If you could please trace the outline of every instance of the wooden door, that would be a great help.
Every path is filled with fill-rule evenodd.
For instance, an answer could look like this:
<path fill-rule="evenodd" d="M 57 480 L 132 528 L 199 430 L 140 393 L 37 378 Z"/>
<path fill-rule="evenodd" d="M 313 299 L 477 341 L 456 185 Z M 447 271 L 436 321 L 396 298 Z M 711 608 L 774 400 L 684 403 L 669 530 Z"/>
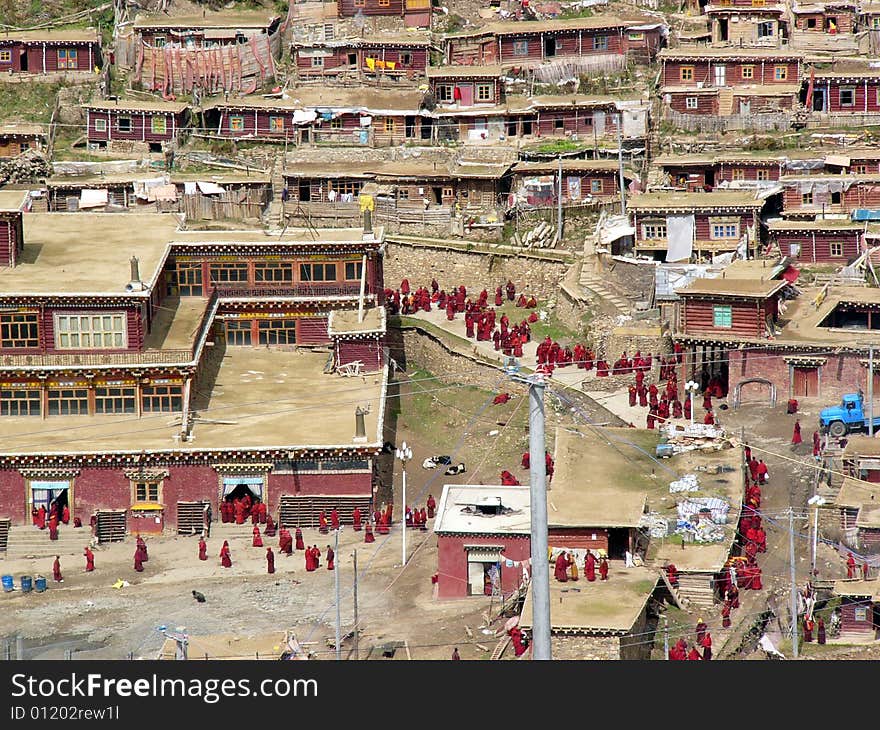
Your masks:
<path fill-rule="evenodd" d="M 793 397 L 815 397 L 819 395 L 818 378 L 818 367 L 795 367 L 793 373 Z"/>

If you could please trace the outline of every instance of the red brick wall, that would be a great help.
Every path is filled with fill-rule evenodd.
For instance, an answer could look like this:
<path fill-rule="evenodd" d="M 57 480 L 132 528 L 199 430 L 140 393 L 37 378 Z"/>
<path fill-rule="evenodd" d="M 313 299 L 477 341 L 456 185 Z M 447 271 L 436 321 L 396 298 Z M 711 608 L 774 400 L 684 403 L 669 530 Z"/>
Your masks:
<path fill-rule="evenodd" d="M 459 598 L 468 596 L 468 582 L 467 553 L 464 549 L 465 544 L 470 545 L 505 546 L 501 554 L 501 590 L 505 595 L 519 587 L 522 575 L 522 567 L 506 567 L 504 560 L 522 561 L 530 559 L 530 540 L 527 536 L 473 535 L 460 536 L 440 534 L 438 538 L 438 598 Z"/>
<path fill-rule="evenodd" d="M 715 84 L 715 66 L 725 66 L 724 82 L 726 86 L 739 86 L 757 84 L 793 84 L 799 82 L 798 62 L 782 60 L 777 61 L 756 59 L 752 61 L 725 62 L 720 60 L 716 62 L 695 59 L 686 61 L 664 61 L 661 86 L 696 86 L 701 82 L 708 87 Z M 681 80 L 681 67 L 694 67 L 693 78 L 689 80 Z M 775 66 L 785 66 L 787 70 L 784 79 L 776 79 Z M 743 76 L 742 66 L 753 66 L 752 77 Z"/>
<path fill-rule="evenodd" d="M 0 469 L 0 517 L 11 519 L 13 524 L 25 524 L 30 521 L 30 515 L 27 510 L 26 502 L 25 479 L 17 470 L 9 469 Z"/>
<path fill-rule="evenodd" d="M 0 73 L 6 73 L 10 68 L 16 72 L 21 71 L 21 56 L 23 48 L 20 44 L 12 40 L 6 40 L 0 39 L 0 50 L 9 50 L 11 53 L 11 61 L 7 63 L 0 63 Z"/>
<path fill-rule="evenodd" d="M 339 17 L 354 17 L 359 11 L 364 15 L 376 15 L 380 16 L 399 15 L 403 14 L 403 0 L 389 0 L 389 4 L 386 6 L 379 5 L 379 0 L 365 0 L 362 6 L 355 5 L 355 0 L 338 0 L 338 9 Z"/>
<path fill-rule="evenodd" d="M 282 494 L 297 495 L 318 494 L 332 494 L 366 496 L 372 496 L 372 473 L 368 472 L 348 473 L 332 473 L 277 475 L 273 476 L 274 489 L 278 491 L 277 499 Z M 352 435 L 354 435 L 354 417 L 352 408 Z"/>
<path fill-rule="evenodd" d="M 104 111 L 100 110 L 89 110 L 87 134 L 90 141 L 118 140 L 156 142 L 175 139 L 175 132 L 182 127 L 182 115 L 155 115 L 148 112 L 131 112 L 123 110 Z M 165 133 L 153 133 L 152 128 L 152 116 L 166 116 Z M 119 130 L 119 117 L 126 117 L 131 120 L 130 131 Z M 96 128 L 96 120 L 102 120 L 107 123 L 105 130 L 101 131 Z"/>
<path fill-rule="evenodd" d="M 338 342 L 337 347 L 338 355 L 337 364 L 341 365 L 360 360 L 367 371 L 372 370 L 382 366 L 382 347 L 378 339 L 368 340 L 361 339 L 357 340 L 342 340 Z"/>

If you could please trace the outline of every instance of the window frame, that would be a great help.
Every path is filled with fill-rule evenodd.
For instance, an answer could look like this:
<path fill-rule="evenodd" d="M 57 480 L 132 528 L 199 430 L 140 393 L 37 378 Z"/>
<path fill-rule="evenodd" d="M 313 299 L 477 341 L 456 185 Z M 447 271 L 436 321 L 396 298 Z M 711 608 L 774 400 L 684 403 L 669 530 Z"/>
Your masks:
<path fill-rule="evenodd" d="M 299 281 L 303 283 L 314 283 L 337 282 L 337 262 L 300 262 L 298 271 L 299 277 Z M 320 272 L 321 278 L 315 278 L 315 272 Z M 330 269 L 332 266 L 332 279 L 328 276 Z M 303 275 L 305 271 L 309 271 L 308 277 Z"/>
<path fill-rule="evenodd" d="M 12 64 L 12 53 L 11 49 L 0 49 L 0 63 L 7 64 Z"/>
<path fill-rule="evenodd" d="M 695 77 L 695 66 L 679 66 L 679 77 L 680 81 L 693 81 Z"/>
<path fill-rule="evenodd" d="M 225 322 L 225 333 L 227 345 L 245 347 L 253 346 L 252 325 L 253 319 L 227 319 Z"/>
<path fill-rule="evenodd" d="M 605 35 L 597 35 L 593 36 L 592 49 L 600 51 L 607 51 L 609 48 L 609 36 Z"/>
<path fill-rule="evenodd" d="M 325 59 L 324 56 L 317 55 L 311 57 L 311 68 L 324 68 L 325 62 L 324 64 Z"/>
<path fill-rule="evenodd" d="M 295 318 L 272 317 L 257 320 L 257 335 L 258 345 L 295 345 L 297 342 L 297 330 Z"/>
<path fill-rule="evenodd" d="M 168 133 L 167 117 L 163 115 L 153 115 L 151 118 L 151 133 L 164 135 Z M 157 123 L 160 123 L 161 128 L 157 128 Z"/>
<path fill-rule="evenodd" d="M 829 244 L 829 255 L 832 257 L 844 257 L 844 245 L 843 241 L 830 241 Z"/>
<path fill-rule="evenodd" d="M 713 327 L 724 329 L 732 329 L 732 318 L 733 310 L 732 305 L 727 305 L 715 304 L 713 307 Z"/>
<path fill-rule="evenodd" d="M 141 386 L 141 406 L 143 414 L 152 413 L 176 413 L 182 411 L 183 399 L 183 384 L 166 384 L 160 383 Z M 157 402 L 161 408 L 153 407 Z"/>
<path fill-rule="evenodd" d="M 788 65 L 774 65 L 774 81 L 784 81 L 788 80 Z"/>
<path fill-rule="evenodd" d="M 740 67 L 740 76 L 742 80 L 754 80 L 755 65 L 742 64 Z"/>
<path fill-rule="evenodd" d="M 512 41 L 512 49 L 513 55 L 519 57 L 528 56 L 529 50 L 529 43 L 528 39 L 517 39 Z"/>
<path fill-rule="evenodd" d="M 59 386 L 47 388 L 47 416 L 89 415 L 89 408 L 88 387 L 79 386 L 63 387 Z M 76 404 L 75 408 L 71 407 Z"/>
<path fill-rule="evenodd" d="M 694 110 L 699 108 L 698 97 L 694 96 L 690 96 L 685 98 L 686 103 L 685 106 L 686 109 Z"/>
<path fill-rule="evenodd" d="M 710 224 L 710 240 L 734 241 L 740 239 L 740 224 L 737 222 L 715 222 Z"/>
<path fill-rule="evenodd" d="M 151 504 L 162 505 L 163 489 L 163 484 L 164 480 L 131 480 L 131 490 L 132 504 Z M 143 498 L 140 497 L 139 490 L 143 487 Z M 156 498 L 150 498 L 152 492 Z"/>
<path fill-rule="evenodd" d="M 133 120 L 131 116 L 116 116 L 116 131 L 123 133 L 131 133 L 133 130 Z M 127 123 L 127 128 L 123 128 L 123 122 Z"/>
<path fill-rule="evenodd" d="M 212 285 L 223 284 L 247 284 L 249 280 L 249 265 L 245 262 L 210 262 L 208 268 L 208 272 L 209 280 Z"/>
<path fill-rule="evenodd" d="M 20 386 L 20 387 L 5 387 L 0 390 L 0 417 L 17 417 L 21 416 L 32 417 L 40 417 L 42 413 L 42 390 L 38 388 Z M 9 384 L 13 386 L 18 384 Z"/>
<path fill-rule="evenodd" d="M 294 270 L 292 262 L 280 261 L 256 261 L 254 264 L 254 284 L 258 287 L 272 287 L 282 284 L 288 284 L 292 285 L 294 280 Z"/>
<path fill-rule="evenodd" d="M 839 102 L 841 107 L 846 107 L 848 108 L 856 106 L 856 86 L 841 86 L 839 89 Z M 844 93 L 850 94 L 850 102 L 844 102 Z"/>
<path fill-rule="evenodd" d="M 443 83 L 437 85 L 436 90 L 437 98 L 438 102 L 447 103 L 454 101 L 454 84 Z"/>
<path fill-rule="evenodd" d="M 2 312 L 0 316 L 0 350 L 31 349 L 38 349 L 40 345 L 40 333 L 39 314 L 35 312 Z M 21 336 L 22 329 L 28 330 L 26 336 Z"/>
<path fill-rule="evenodd" d="M 137 414 L 137 404 L 138 394 L 136 386 L 116 386 L 101 384 L 95 386 L 95 415 Z"/>
<path fill-rule="evenodd" d="M 590 178 L 590 194 L 600 194 L 604 192 L 604 181 L 600 178 Z"/>
<path fill-rule="evenodd" d="M 494 94 L 493 83 L 477 83 L 475 86 L 475 101 L 480 102 L 488 102 L 490 103 L 494 101 Z"/>
<path fill-rule="evenodd" d="M 813 206 L 813 196 L 812 192 L 801 193 L 801 206 Z"/>
<path fill-rule="evenodd" d="M 647 221 L 642 223 L 642 236 L 643 240 L 656 240 L 660 241 L 668 239 L 668 233 L 666 223 L 666 221 Z"/>
<path fill-rule="evenodd" d="M 125 350 L 128 346 L 127 313 L 123 311 L 109 311 L 97 313 L 55 313 L 53 317 L 54 345 L 56 349 L 65 351 L 74 350 L 82 351 L 91 350 Z M 104 330 L 105 321 L 108 317 L 111 321 L 109 330 Z M 94 330 L 95 320 L 100 320 L 100 330 Z M 88 336 L 90 344 L 83 345 L 84 336 Z M 101 344 L 96 345 L 94 340 L 96 336 L 101 338 Z M 108 336 L 113 340 L 112 344 L 104 344 Z M 83 329 L 84 323 L 88 329 Z M 75 339 L 78 344 L 73 344 Z"/>
<path fill-rule="evenodd" d="M 761 181 L 770 181 L 770 173 L 769 169 L 765 168 L 758 168 L 756 171 L 756 180 Z"/>
<path fill-rule="evenodd" d="M 229 115 L 229 130 L 234 132 L 237 131 L 245 131 L 244 115 L 237 114 L 235 115 Z"/>
<path fill-rule="evenodd" d="M 76 70 L 78 67 L 78 49 L 74 48 L 59 48 L 56 53 L 57 63 L 58 70 Z"/>
<path fill-rule="evenodd" d="M 282 133 L 285 131 L 284 118 L 283 116 L 273 115 L 269 117 L 269 133 Z"/>
<path fill-rule="evenodd" d="M 107 132 L 107 120 L 103 118 L 97 117 L 94 120 L 94 127 L 93 127 L 96 132 Z"/>
<path fill-rule="evenodd" d="M 349 261 L 344 263 L 343 269 L 344 273 L 344 281 L 360 281 L 361 279 L 363 268 L 363 262 L 359 261 Z M 350 266 L 353 273 L 349 276 Z"/>

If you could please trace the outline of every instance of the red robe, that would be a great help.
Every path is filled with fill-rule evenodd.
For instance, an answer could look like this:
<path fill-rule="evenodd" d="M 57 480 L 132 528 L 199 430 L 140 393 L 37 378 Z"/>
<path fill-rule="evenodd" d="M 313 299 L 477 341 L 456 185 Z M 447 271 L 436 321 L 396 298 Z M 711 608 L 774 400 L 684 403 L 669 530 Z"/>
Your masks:
<path fill-rule="evenodd" d="M 794 427 L 791 443 L 794 444 L 798 444 L 802 443 L 801 428 L 799 420 L 796 420 Z"/>
<path fill-rule="evenodd" d="M 319 532 L 322 534 L 327 534 L 329 531 L 327 520 L 324 512 L 322 510 L 319 516 Z"/>
<path fill-rule="evenodd" d="M 46 525 L 46 511 L 45 507 L 41 505 L 38 511 L 37 519 L 36 523 L 39 529 L 45 529 Z"/>
<path fill-rule="evenodd" d="M 568 578 L 568 568 L 571 563 L 566 556 L 566 553 L 562 552 L 557 558 L 555 564 L 555 577 L 557 581 L 563 582 L 567 582 Z"/>
<path fill-rule="evenodd" d="M 223 567 L 228 568 L 232 567 L 232 564 L 230 550 L 228 544 L 225 540 L 220 552 L 221 564 Z"/>
<path fill-rule="evenodd" d="M 607 580 L 608 570 L 609 570 L 607 560 L 603 557 L 599 564 L 599 571 L 601 580 Z"/>
<path fill-rule="evenodd" d="M 360 531 L 362 527 L 361 514 L 359 508 L 355 507 L 352 514 L 353 522 L 353 531 Z"/>
<path fill-rule="evenodd" d="M 268 516 L 268 510 L 267 506 L 264 502 L 260 502 L 257 506 L 258 513 L 259 517 L 259 524 L 266 524 Z"/>
<path fill-rule="evenodd" d="M 53 577 L 54 581 L 59 582 L 63 581 L 60 565 L 60 561 L 57 557 L 53 564 Z"/>
<path fill-rule="evenodd" d="M 267 565 L 267 573 L 272 575 L 275 571 L 274 554 L 271 547 L 267 547 L 266 557 Z"/>
<path fill-rule="evenodd" d="M 432 495 L 429 494 L 428 498 L 426 502 L 427 512 L 427 517 L 430 519 L 434 518 L 436 507 L 436 503 Z"/>
<path fill-rule="evenodd" d="M 855 569 L 856 565 L 853 554 L 850 552 L 846 562 L 847 574 L 847 578 L 851 579 L 855 577 Z"/>
<path fill-rule="evenodd" d="M 266 514 L 266 525 L 264 533 L 267 537 L 275 537 L 276 533 L 276 525 L 270 514 Z"/>
<path fill-rule="evenodd" d="M 252 547 L 257 547 L 262 548 L 263 544 L 260 531 L 258 526 L 254 524 L 253 530 Z"/>
<path fill-rule="evenodd" d="M 295 546 L 296 550 L 305 550 L 303 536 L 302 532 L 300 528 L 296 528 L 295 533 Z"/>
<path fill-rule="evenodd" d="M 208 559 L 207 554 L 207 544 L 203 539 L 199 539 L 199 548 L 198 559 L 203 561 Z"/>
<path fill-rule="evenodd" d="M 143 554 L 141 549 L 137 548 L 134 555 L 134 570 L 138 572 L 143 572 Z"/>
<path fill-rule="evenodd" d="M 595 569 L 596 560 L 592 552 L 588 552 L 585 561 L 584 571 L 587 581 L 592 582 L 596 580 Z"/>
<path fill-rule="evenodd" d="M 84 555 L 86 559 L 86 566 L 85 571 L 90 572 L 94 571 L 95 567 L 95 562 L 94 553 L 87 546 L 84 551 Z"/>
<path fill-rule="evenodd" d="M 365 532 L 364 543 L 371 543 L 375 541 L 375 538 L 373 533 L 373 529 L 371 523 L 367 523 L 365 527 Z"/>
<path fill-rule="evenodd" d="M 57 540 L 58 538 L 57 520 L 54 518 L 49 521 L 49 536 L 50 540 Z"/>
<path fill-rule="evenodd" d="M 334 570 L 335 566 L 334 565 L 335 553 L 332 548 L 328 546 L 327 551 L 326 560 L 327 558 L 327 570 Z"/>
<path fill-rule="evenodd" d="M 68 524 L 70 519 L 70 514 L 69 507 L 65 505 L 62 512 L 61 522 L 64 524 Z"/>
<path fill-rule="evenodd" d="M 333 530 L 338 530 L 340 526 L 340 520 L 338 512 L 335 507 L 331 512 L 331 525 Z"/>

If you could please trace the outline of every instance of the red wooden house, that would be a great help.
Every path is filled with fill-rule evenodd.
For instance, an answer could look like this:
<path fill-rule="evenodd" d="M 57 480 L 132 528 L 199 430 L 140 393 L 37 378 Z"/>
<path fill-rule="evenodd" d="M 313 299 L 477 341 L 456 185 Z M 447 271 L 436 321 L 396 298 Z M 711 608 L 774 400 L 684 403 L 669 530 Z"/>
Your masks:
<path fill-rule="evenodd" d="M 291 54 L 295 60 L 296 72 L 300 78 L 325 78 L 348 73 L 360 75 L 416 78 L 424 76 L 428 65 L 431 41 L 428 33 L 411 32 L 403 34 L 378 34 L 363 38 L 326 39 L 321 41 L 295 40 L 291 46 Z"/>
<path fill-rule="evenodd" d="M 273 35 L 283 23 L 280 15 L 263 11 L 207 11 L 202 13 L 189 15 L 174 15 L 166 13 L 150 14 L 140 14 L 134 19 L 133 28 L 137 41 L 153 47 L 203 48 L 242 44 L 248 43 L 252 37 L 260 35 Z"/>
<path fill-rule="evenodd" d="M 161 151 L 163 143 L 176 141 L 180 132 L 188 126 L 189 106 L 183 102 L 147 101 L 124 99 L 106 101 L 94 101 L 82 105 L 86 112 L 86 133 L 89 143 L 97 144 L 103 147 L 112 147 L 114 142 L 140 142 L 148 145 L 151 151 Z"/>
<path fill-rule="evenodd" d="M 876 579 L 866 581 L 858 580 L 853 581 L 845 580 L 835 581 L 834 594 L 842 599 L 839 609 L 841 622 L 840 629 L 840 641 L 845 642 L 871 642 L 876 640 L 880 626 L 880 580 Z"/>
<path fill-rule="evenodd" d="M 95 69 L 102 66 L 101 42 L 100 35 L 94 28 L 81 30 L 54 30 L 8 31 L 0 37 L 0 73 L 19 73 L 38 74 L 52 72 L 85 72 L 93 74 Z"/>
<path fill-rule="evenodd" d="M 646 193 L 629 198 L 627 208 L 636 231 L 634 248 L 637 252 L 668 261 L 687 261 L 693 256 L 712 255 L 728 251 L 734 251 L 743 246 L 750 250 L 755 249 L 760 237 L 760 216 L 767 200 L 749 191 L 727 191 L 708 193 Z"/>
<path fill-rule="evenodd" d="M 797 102 L 802 76 L 802 54 L 760 49 L 677 49 L 663 49 L 659 55 L 662 64 L 661 77 L 661 92 L 665 107 L 681 114 L 712 115 L 750 114 L 756 112 L 792 109 Z"/>
<path fill-rule="evenodd" d="M 812 86 L 812 102 L 810 106 L 811 110 L 839 114 L 880 113 L 880 70 L 863 66 L 852 66 L 838 66 L 830 70 L 812 70 L 804 75 L 809 79 L 807 87 Z"/>
<path fill-rule="evenodd" d="M 350 18 L 358 15 L 365 16 L 399 16 L 403 18 L 406 27 L 430 28 L 432 9 L 430 0 L 340 0 L 337 2 L 339 18 Z"/>
<path fill-rule="evenodd" d="M 23 249 L 23 230 L 22 213 L 29 208 L 29 194 L 25 191 L 1 190 L 0 195 L 0 266 L 14 266 Z"/>
<path fill-rule="evenodd" d="M 814 220 L 776 220 L 768 223 L 769 245 L 777 247 L 780 254 L 787 256 L 801 263 L 834 263 L 842 266 L 859 255 L 863 251 L 862 236 L 865 228 L 864 224 L 838 219 L 818 218 Z"/>
<path fill-rule="evenodd" d="M 620 192 L 619 167 L 617 160 L 603 160 L 562 159 L 562 204 L 575 204 L 587 202 L 617 199 Z M 552 160 L 543 162 L 517 162 L 512 169 L 512 185 L 513 197 L 517 204 L 527 207 L 554 207 L 559 199 L 559 161 Z M 624 181 L 627 185 L 634 177 L 631 171 L 624 171 Z"/>
<path fill-rule="evenodd" d="M 848 34 L 854 32 L 856 16 L 859 7 L 858 3 L 847 0 L 837 0 L 830 2 L 806 2 L 802 5 L 794 3 L 791 8 L 794 19 L 793 30 L 819 33 L 842 34 Z"/>
<path fill-rule="evenodd" d="M 175 221 L 156 216 L 81 214 L 58 226 L 56 214 L 29 213 L 24 219 L 22 252 L 0 290 L 0 514 L 18 524 L 30 523 L 31 508 L 57 498 L 70 506 L 71 516 L 106 518 L 108 509 L 122 511 L 131 531 L 173 526 L 186 535 L 201 529 L 203 504 L 210 503 L 216 515 L 220 501 L 248 491 L 288 525 L 314 525 L 319 510 L 337 507 L 347 521 L 355 506 L 369 510 L 374 486 L 374 460 L 382 447 L 385 391 L 384 316 L 382 309 L 382 230 L 365 235 L 361 229 L 304 233 L 292 230 L 271 240 L 259 232 L 180 233 Z M 359 402 L 367 407 L 362 430 L 350 402 L 351 380 L 329 371 L 354 360 L 362 360 Z M 197 415 L 210 409 L 234 415 L 241 428 L 222 427 Z M 334 353 L 329 369 L 325 349 L 332 344 Z M 309 418 L 290 417 L 303 408 Z"/>
<path fill-rule="evenodd" d="M 9 157 L 14 157 L 28 150 L 41 150 L 45 147 L 48 137 L 48 129 L 42 125 L 20 122 L 0 124 L 0 158 Z"/>
<path fill-rule="evenodd" d="M 809 176 L 791 175 L 784 176 L 779 180 L 783 187 L 782 214 L 787 217 L 813 217 L 826 214 L 847 214 L 859 209 L 877 209 L 880 205 L 880 174 L 822 174 Z"/>
<path fill-rule="evenodd" d="M 485 105 L 492 106 L 501 104 L 504 99 L 504 87 L 501 81 L 502 70 L 499 65 L 480 66 L 458 66 L 428 67 L 427 72 L 429 87 L 440 107 L 469 107 L 477 105 Z"/>
<path fill-rule="evenodd" d="M 786 5 L 782 3 L 766 2 L 762 0 L 711 0 L 705 7 L 704 11 L 710 25 L 712 44 L 728 44 L 736 46 L 765 46 L 776 47 L 781 46 L 784 38 L 789 34 Z"/>
<path fill-rule="evenodd" d="M 772 324 L 778 319 L 778 303 L 781 290 L 789 283 L 784 279 L 742 279 L 726 278 L 698 279 L 676 292 L 682 300 L 679 319 L 679 331 L 686 336 L 717 334 L 732 338 L 767 339 L 773 336 Z"/>
<path fill-rule="evenodd" d="M 512 594 L 522 584 L 524 572 L 523 567 L 530 560 L 530 495 L 528 486 L 445 485 L 439 500 L 434 526 L 438 547 L 437 598 L 460 598 L 470 596 L 498 596 Z"/>

